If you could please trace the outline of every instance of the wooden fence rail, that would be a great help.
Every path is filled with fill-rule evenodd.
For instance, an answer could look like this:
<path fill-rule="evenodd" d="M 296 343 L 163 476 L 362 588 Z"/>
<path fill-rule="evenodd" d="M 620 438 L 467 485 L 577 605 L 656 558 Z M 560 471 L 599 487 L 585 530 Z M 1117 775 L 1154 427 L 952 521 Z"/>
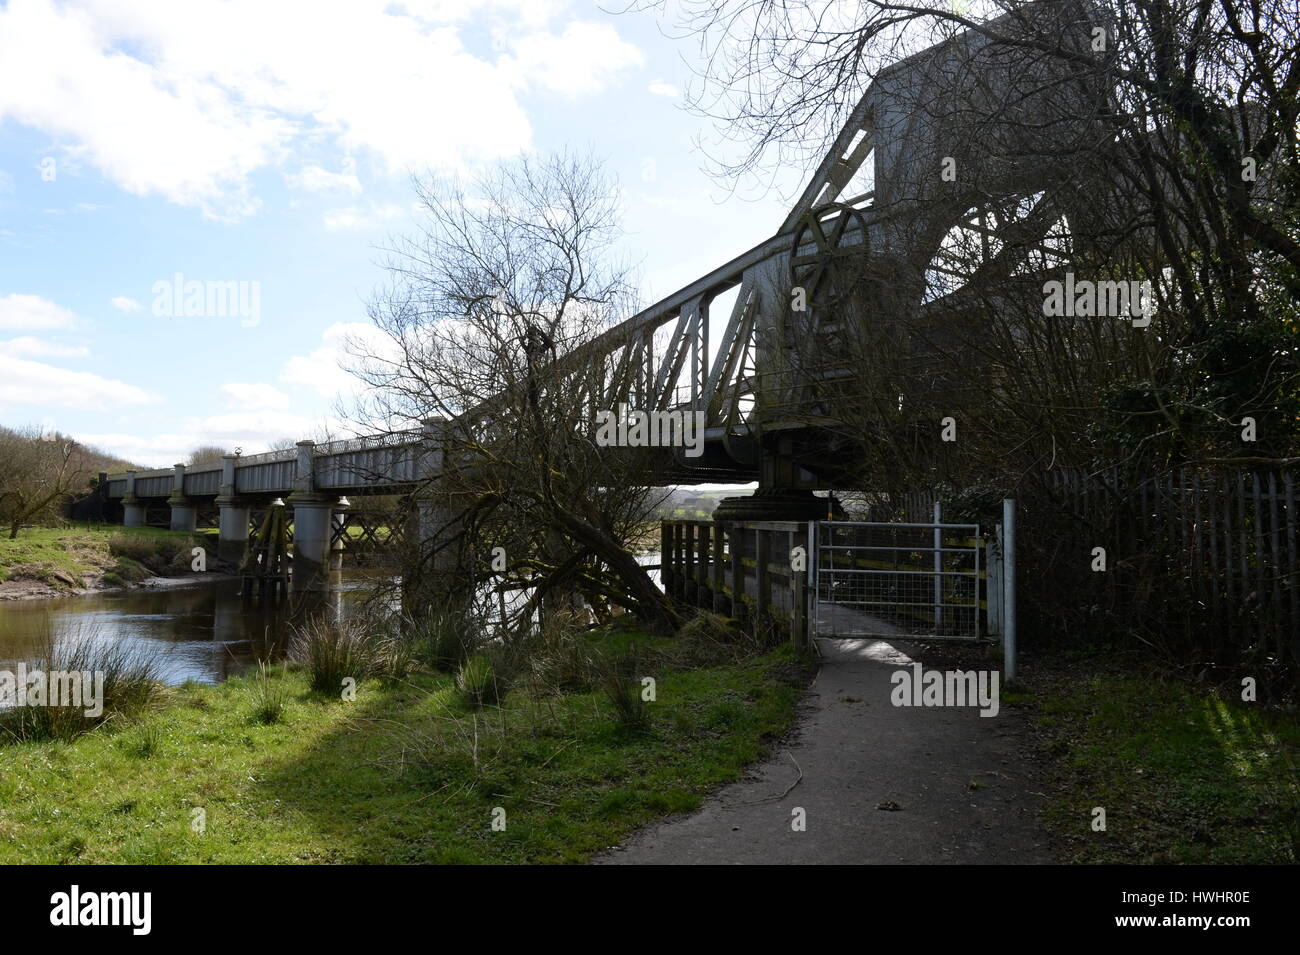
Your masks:
<path fill-rule="evenodd" d="M 1293 471 L 1224 472 L 1188 468 L 1156 476 L 1125 475 L 1116 468 L 1098 473 L 1058 468 L 1035 487 L 1022 487 L 1018 495 L 1023 506 L 1021 596 L 1034 605 L 1040 629 L 1072 635 L 1070 620 L 1154 638 L 1224 664 L 1276 665 L 1300 681 L 1300 505 Z M 661 561 L 664 587 L 676 600 L 748 621 L 761 620 L 785 628 L 798 646 L 807 644 L 812 609 L 805 572 L 791 570 L 791 551 L 800 544 L 812 560 L 807 524 L 799 522 L 723 522 L 670 520 L 662 522 Z M 924 490 L 895 499 L 869 500 L 865 519 L 927 521 L 936 495 Z M 1105 549 L 1104 571 L 1095 569 L 1096 547 Z"/>
<path fill-rule="evenodd" d="M 727 615 L 753 626 L 774 626 L 786 633 L 798 649 L 806 649 L 809 639 L 810 601 L 806 565 L 797 570 L 792 567 L 794 548 L 802 546 L 806 561 L 812 551 L 807 522 L 726 522 L 671 520 L 661 522 L 661 572 L 664 589 L 678 602 Z"/>

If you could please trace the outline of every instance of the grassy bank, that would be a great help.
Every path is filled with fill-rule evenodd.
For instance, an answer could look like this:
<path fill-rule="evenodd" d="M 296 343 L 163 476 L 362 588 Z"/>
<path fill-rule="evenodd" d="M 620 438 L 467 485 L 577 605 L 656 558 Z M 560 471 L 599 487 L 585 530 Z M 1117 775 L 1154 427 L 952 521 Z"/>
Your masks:
<path fill-rule="evenodd" d="M 419 671 L 400 681 L 363 682 L 353 703 L 311 692 L 305 671 L 277 669 L 212 687 L 182 686 L 163 709 L 129 723 L 110 724 L 70 743 L 48 742 L 0 746 L 0 863 L 572 862 L 585 860 L 652 817 L 694 809 L 705 793 L 738 776 L 791 721 L 803 678 L 788 649 L 697 670 L 681 657 L 677 644 L 622 630 L 590 637 L 598 650 L 623 652 L 633 645 L 657 688 L 644 728 L 623 728 L 600 690 L 556 694 L 514 689 L 500 708 L 468 709 L 451 676 Z M 284 696 L 278 721 L 266 725 L 266 698 Z M 492 830 L 493 810 L 505 810 L 505 830 Z M 191 828 L 197 808 L 207 817 L 202 835 Z"/>
<path fill-rule="evenodd" d="M 1102 656 L 1048 667 L 1030 678 L 1026 694 L 1013 701 L 1033 708 L 1039 739 L 1047 759 L 1051 801 L 1044 816 L 1063 862 L 1102 863 L 1204 863 L 1213 864 L 1294 863 L 1300 860 L 1300 729 L 1295 714 L 1270 710 L 1202 685 L 1124 669 Z M 1094 807 L 1106 809 L 1106 831 L 1092 830 Z"/>
<path fill-rule="evenodd" d="M 210 556 L 215 554 L 215 532 L 184 532 L 150 528 L 129 528 L 113 525 L 74 523 L 63 528 L 23 528 L 16 539 L 0 538 L 0 582 L 35 582 L 56 590 L 81 588 L 89 582 L 116 585 L 134 582 L 152 574 L 181 574 L 189 572 L 191 547 L 204 545 Z"/>

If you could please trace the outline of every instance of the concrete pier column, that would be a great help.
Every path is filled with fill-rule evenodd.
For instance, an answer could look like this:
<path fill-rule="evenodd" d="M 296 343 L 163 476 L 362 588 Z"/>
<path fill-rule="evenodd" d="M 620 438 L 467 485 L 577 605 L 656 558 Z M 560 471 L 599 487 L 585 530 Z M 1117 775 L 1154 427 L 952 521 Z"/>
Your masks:
<path fill-rule="evenodd" d="M 328 590 L 328 575 L 333 514 L 338 502 L 337 496 L 316 493 L 314 482 L 313 456 L 314 442 L 306 440 L 297 443 L 297 455 L 293 491 L 285 502 L 293 508 L 292 587 L 296 594 Z"/>
<path fill-rule="evenodd" d="M 225 563 L 237 566 L 242 559 L 248 541 L 250 509 L 248 503 L 236 497 L 235 476 L 236 455 L 226 453 L 223 457 L 222 479 L 216 501 L 219 515 L 218 558 Z"/>
<path fill-rule="evenodd" d="M 145 510 L 144 505 L 135 495 L 136 470 L 128 470 L 127 475 L 127 483 L 126 492 L 122 502 L 124 514 L 123 526 L 132 527 L 139 527 L 144 525 L 145 519 Z"/>
<path fill-rule="evenodd" d="M 464 542 L 457 540 L 461 530 L 462 508 L 439 479 L 444 464 L 446 420 L 431 417 L 423 422 L 425 450 L 421 464 L 422 486 L 415 492 L 412 524 L 407 530 L 413 544 L 408 553 L 412 563 L 403 569 L 403 605 L 414 612 L 435 599 L 443 607 L 449 600 L 454 604 L 470 598 L 471 594 L 458 592 L 473 585 L 464 572 Z"/>
<path fill-rule="evenodd" d="M 330 544 L 336 498 L 323 495 L 301 495 L 296 492 L 286 502 L 293 507 L 292 584 L 294 592 L 328 590 L 328 575 L 330 556 Z"/>
<path fill-rule="evenodd" d="M 184 486 L 185 464 L 176 464 L 173 490 L 168 499 L 171 510 L 170 529 L 175 530 L 192 531 L 196 528 L 197 506 L 184 495 Z"/>

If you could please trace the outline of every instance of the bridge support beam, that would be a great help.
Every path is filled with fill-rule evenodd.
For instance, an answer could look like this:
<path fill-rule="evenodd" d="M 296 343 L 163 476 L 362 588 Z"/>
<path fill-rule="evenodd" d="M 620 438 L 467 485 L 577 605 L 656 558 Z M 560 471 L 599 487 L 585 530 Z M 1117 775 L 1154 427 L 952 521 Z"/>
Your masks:
<path fill-rule="evenodd" d="M 127 484 L 125 494 L 122 500 L 123 512 L 123 525 L 129 527 L 139 527 L 144 525 L 145 519 L 145 506 L 135 495 L 135 484 L 137 471 L 130 469 L 127 473 Z"/>
<path fill-rule="evenodd" d="M 219 519 L 218 558 L 222 561 L 237 566 L 241 560 L 249 538 L 250 507 L 246 504 L 234 502 L 223 502 L 218 500 Z"/>
<path fill-rule="evenodd" d="M 286 500 L 293 510 L 293 541 L 292 584 L 294 592 L 322 591 L 328 589 L 328 574 L 330 563 L 333 516 L 338 500 L 331 496 L 295 493 Z"/>
<path fill-rule="evenodd" d="M 222 480 L 216 500 L 219 515 L 218 560 L 236 567 L 241 561 L 246 548 L 250 532 L 250 506 L 237 497 L 235 491 L 235 471 L 236 455 L 226 453 L 223 457 Z"/>
<path fill-rule="evenodd" d="M 122 502 L 124 515 L 123 526 L 132 527 L 140 527 L 145 525 L 145 505 L 137 498 L 124 498 Z"/>
<path fill-rule="evenodd" d="M 415 612 L 434 598 L 444 603 L 449 600 L 454 604 L 472 599 L 472 593 L 459 593 L 458 585 L 467 583 L 464 564 L 465 544 L 456 538 L 460 535 L 462 510 L 456 505 L 453 495 L 443 489 L 437 476 L 442 470 L 446 421 L 438 417 L 423 421 L 426 447 L 421 474 L 425 485 L 415 493 L 414 508 L 407 534 L 412 546 L 408 548 L 410 564 L 403 569 L 403 606 Z"/>
<path fill-rule="evenodd" d="M 176 464 L 173 490 L 167 501 L 171 508 L 170 530 L 192 531 L 196 528 L 197 506 L 184 495 L 184 486 L 185 464 Z"/>
<path fill-rule="evenodd" d="M 315 489 L 313 458 L 314 442 L 306 440 L 297 443 L 297 457 L 293 492 L 285 502 L 293 508 L 293 539 L 292 588 L 296 594 L 327 591 L 329 583 L 329 564 L 334 512 L 338 505 L 338 496 L 317 493 Z"/>

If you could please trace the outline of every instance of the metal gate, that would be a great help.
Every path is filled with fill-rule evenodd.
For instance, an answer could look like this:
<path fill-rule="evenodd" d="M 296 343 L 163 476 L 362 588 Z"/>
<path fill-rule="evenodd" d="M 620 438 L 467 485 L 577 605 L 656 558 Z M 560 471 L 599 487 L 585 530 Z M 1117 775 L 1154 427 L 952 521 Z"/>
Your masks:
<path fill-rule="evenodd" d="M 882 636 L 927 639 L 973 640 L 982 636 L 981 617 L 982 538 L 977 524 L 836 522 L 816 522 L 816 558 L 813 562 L 815 634 L 830 637 Z"/>

